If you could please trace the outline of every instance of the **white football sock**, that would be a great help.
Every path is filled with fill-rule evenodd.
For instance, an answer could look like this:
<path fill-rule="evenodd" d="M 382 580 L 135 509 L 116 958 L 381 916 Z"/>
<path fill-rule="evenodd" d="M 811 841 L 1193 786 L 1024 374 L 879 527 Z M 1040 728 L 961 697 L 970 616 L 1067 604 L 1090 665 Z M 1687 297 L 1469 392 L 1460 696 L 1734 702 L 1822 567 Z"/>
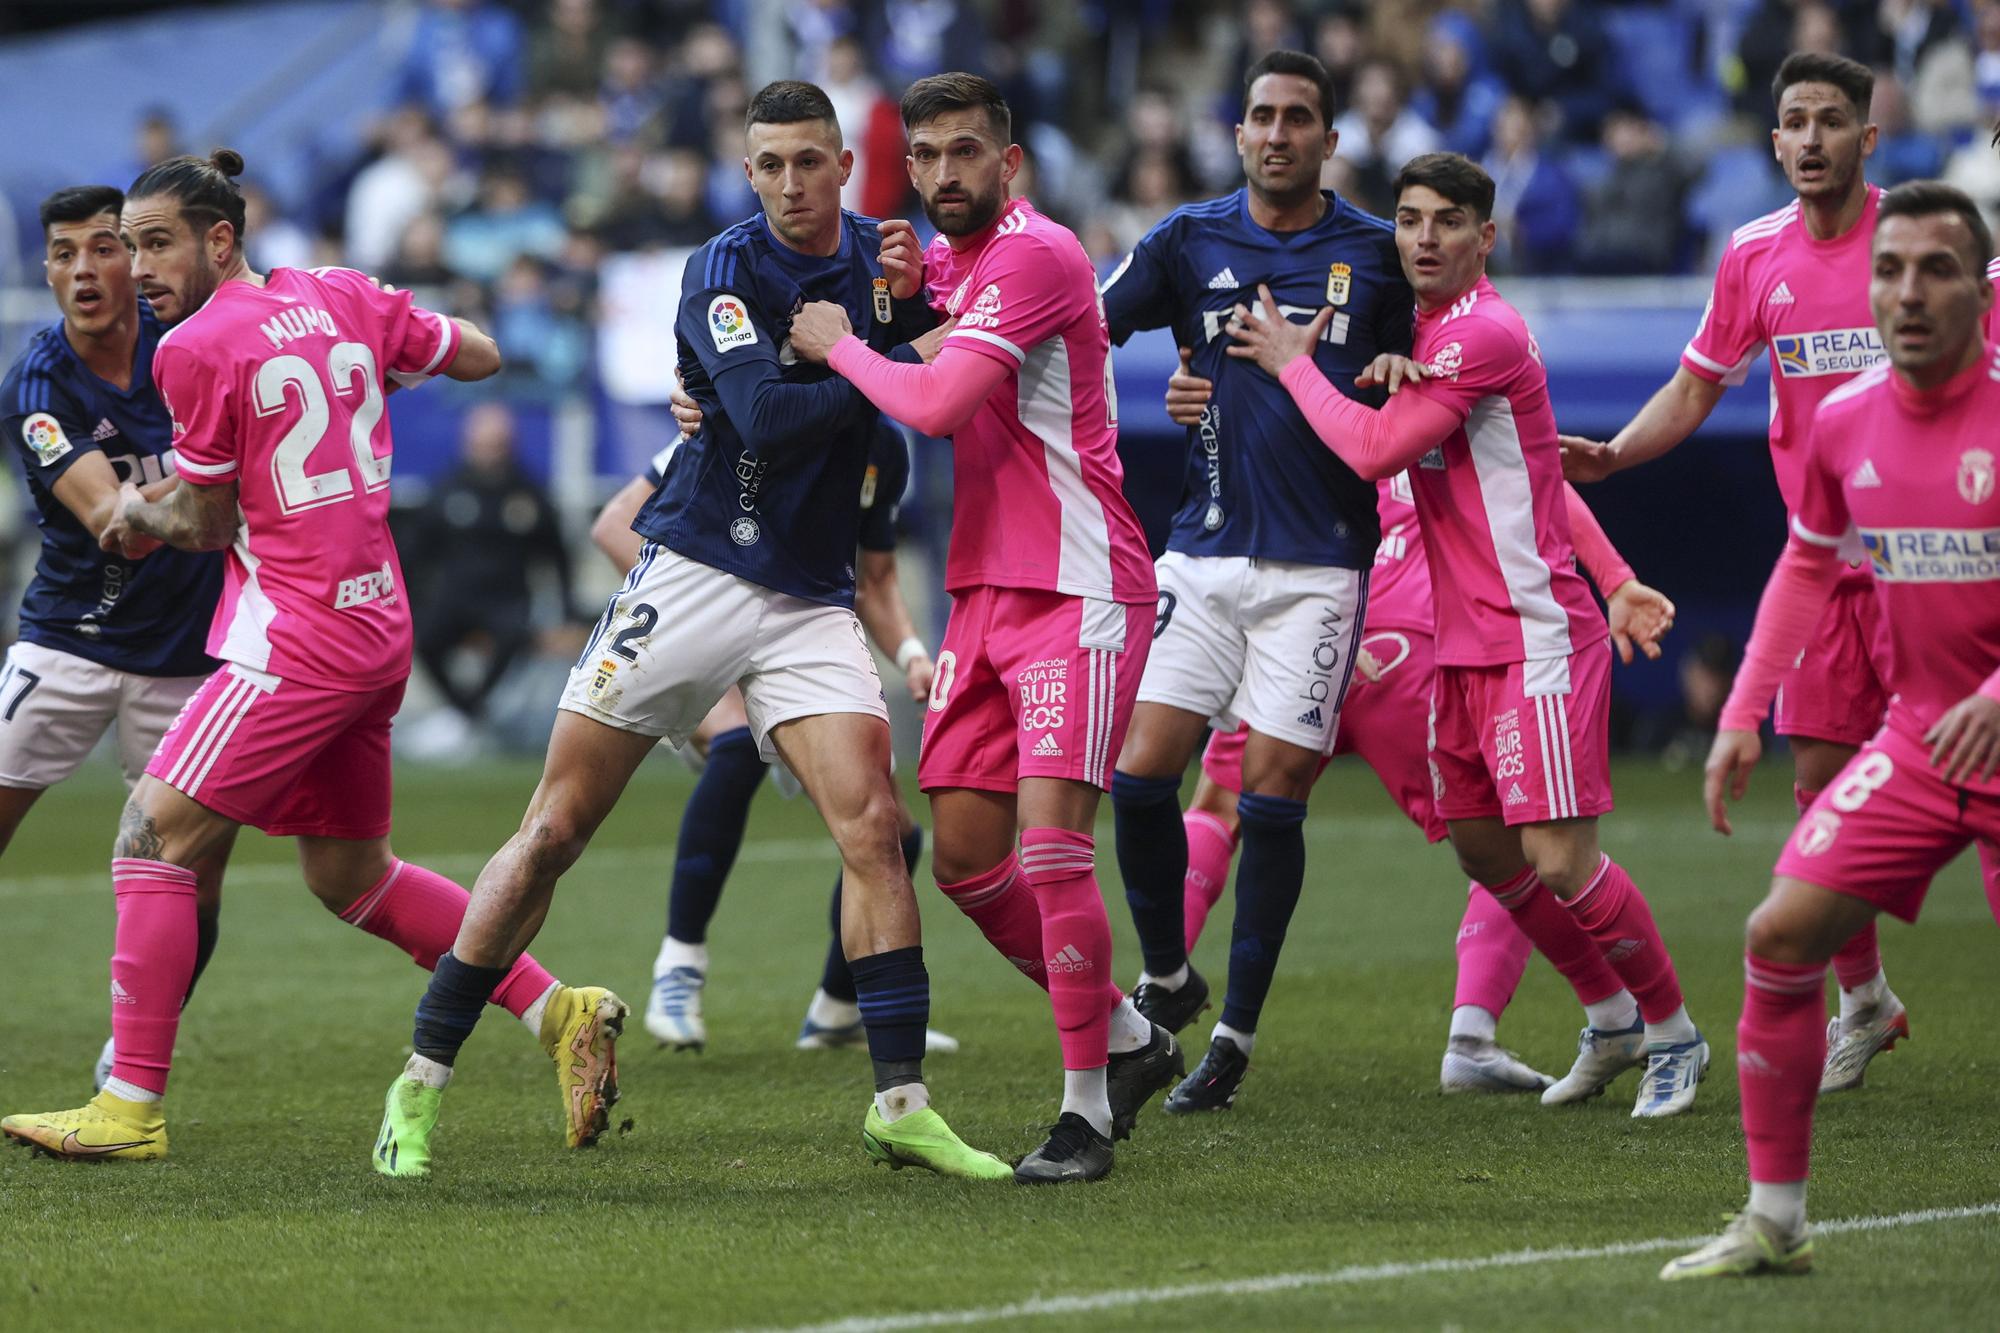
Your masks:
<path fill-rule="evenodd" d="M 552 982 L 531 1004 L 521 1015 L 521 1020 L 530 1032 L 539 1039 L 543 1019 L 551 999 L 560 986 L 560 982 Z"/>
<path fill-rule="evenodd" d="M 112 1076 L 106 1082 L 103 1091 L 113 1096 L 129 1102 L 155 1104 L 159 1103 L 164 1099 L 162 1094 L 136 1085 Z"/>
<path fill-rule="evenodd" d="M 1111 1053 L 1121 1054 L 1140 1049 L 1151 1039 L 1152 1024 L 1137 1010 L 1130 997 L 1126 995 L 1111 1013 L 1107 1047 Z"/>
<path fill-rule="evenodd" d="M 1109 1137 L 1111 1130 L 1111 1115 L 1108 1099 L 1106 1066 L 1086 1070 L 1065 1070 L 1064 1091 L 1061 1112 L 1080 1114 L 1099 1134 Z"/>
<path fill-rule="evenodd" d="M 708 968 L 708 951 L 705 944 L 692 944 L 677 940 L 670 935 L 664 938 L 654 966 L 654 978 L 662 977 L 674 967 L 691 967 L 705 974 Z"/>
<path fill-rule="evenodd" d="M 929 1100 L 927 1085 L 922 1082 L 914 1082 L 900 1085 L 875 1094 L 874 1104 L 882 1119 L 889 1123 L 894 1123 L 906 1116 L 928 1108 Z"/>
<path fill-rule="evenodd" d="M 1474 1005 L 1463 1005 L 1455 1008 L 1451 1017 L 1449 1036 L 1453 1039 L 1463 1038 L 1476 1041 L 1493 1042 L 1497 1039 L 1497 1016 L 1482 1007 Z"/>
<path fill-rule="evenodd" d="M 1788 1232 L 1797 1232 L 1805 1224 L 1806 1193 L 1807 1181 L 1801 1180 L 1796 1182 L 1776 1183 L 1751 1182 L 1748 1211 L 1762 1215 L 1775 1222 Z"/>
<path fill-rule="evenodd" d="M 448 1084 L 453 1072 L 453 1067 L 414 1053 L 406 1064 L 404 1077 L 441 1090 Z"/>
<path fill-rule="evenodd" d="M 1683 1004 L 1662 1022 L 1645 1024 L 1645 1037 L 1649 1046 L 1666 1044 L 1677 1045 L 1696 1040 L 1698 1033 Z"/>
<path fill-rule="evenodd" d="M 1190 971 L 1189 966 L 1185 961 L 1176 971 L 1158 977 L 1142 970 L 1139 980 L 1139 985 L 1154 984 L 1170 992 L 1176 992 L 1188 981 Z"/>
<path fill-rule="evenodd" d="M 1873 978 L 1851 991 L 1843 988 L 1839 992 L 1839 1017 L 1844 1024 L 1850 1022 L 1856 1014 L 1894 999 L 1893 993 L 1889 988 L 1884 970 L 1878 969 Z"/>
<path fill-rule="evenodd" d="M 816 989 L 807 1013 L 807 1022 L 821 1028 L 847 1028 L 860 1021 L 860 1010 L 857 1002 L 844 1001 L 833 998 L 822 989 Z"/>
<path fill-rule="evenodd" d="M 1623 1031 L 1638 1023 L 1640 1017 L 1636 1001 L 1629 991 L 1621 990 L 1603 1000 L 1585 1005 L 1588 1025 L 1599 1031 Z"/>
<path fill-rule="evenodd" d="M 1212 1038 L 1226 1038 L 1232 1042 L 1244 1056 L 1250 1055 L 1255 1044 L 1256 1036 L 1254 1032 L 1245 1033 L 1218 1022 L 1212 1032 Z"/>

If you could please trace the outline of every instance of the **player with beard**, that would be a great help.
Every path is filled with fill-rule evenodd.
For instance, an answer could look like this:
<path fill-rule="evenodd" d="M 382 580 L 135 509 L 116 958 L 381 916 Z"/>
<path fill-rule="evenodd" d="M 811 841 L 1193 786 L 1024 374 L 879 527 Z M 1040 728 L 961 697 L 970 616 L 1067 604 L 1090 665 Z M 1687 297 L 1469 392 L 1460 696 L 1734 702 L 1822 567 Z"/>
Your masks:
<path fill-rule="evenodd" d="M 1075 237 L 1008 190 L 1022 160 L 1006 102 L 987 79 L 954 72 L 918 80 L 902 98 L 911 178 L 938 233 L 921 266 L 933 306 L 956 320 L 930 364 L 899 365 L 869 348 L 837 305 L 809 304 L 793 322 L 793 346 L 803 360 L 825 361 L 887 414 L 929 435 L 952 438 L 955 499 L 945 584 L 953 599 L 926 716 L 918 782 L 933 797 L 934 869 L 942 889 L 1010 962 L 1049 990 L 1066 1072 L 1062 1109 L 1046 1140 L 1015 1171 L 1022 1182 L 1095 1179 L 1112 1168 L 1112 1136 L 1128 1134 L 1141 1104 L 1183 1070 L 1172 1034 L 1147 1022 L 1113 981 L 1109 925 L 1094 871 L 1094 816 L 1124 736 L 1145 659 L 1157 590 L 1142 531 L 1122 493 L 1107 329 L 1089 258 Z"/>
<path fill-rule="evenodd" d="M 1774 472 L 1788 513 L 1795 513 L 1802 494 L 1806 430 L 1820 400 L 1887 357 L 1869 311 L 1870 242 L 1881 192 L 1863 174 L 1878 133 L 1868 120 L 1874 77 L 1865 66 L 1838 56 L 1797 53 L 1783 61 L 1772 84 L 1778 123 L 1772 134 L 1775 155 L 1798 197 L 1792 204 L 1737 228 L 1719 265 L 1709 306 L 1673 377 L 1608 445 L 1564 436 L 1566 474 L 1587 482 L 1663 455 L 1702 426 L 1727 386 L 1742 383 L 1759 351 L 1768 348 L 1771 409 L 1769 438 Z M 1865 563 L 1851 565 L 1808 648 L 1782 681 L 1772 722 L 1793 751 L 1796 805 L 1802 813 L 1881 725 L 1889 700 L 1881 678 L 1881 635 L 1873 578 Z M 1910 1035 L 1904 1003 L 1889 989 L 1872 919 L 1832 959 L 1839 990 L 1839 1015 L 1831 1020 L 1823 1092 L 1859 1088 L 1872 1057 Z M 1980 848 L 1988 898 L 2000 913 L 2000 853 Z"/>

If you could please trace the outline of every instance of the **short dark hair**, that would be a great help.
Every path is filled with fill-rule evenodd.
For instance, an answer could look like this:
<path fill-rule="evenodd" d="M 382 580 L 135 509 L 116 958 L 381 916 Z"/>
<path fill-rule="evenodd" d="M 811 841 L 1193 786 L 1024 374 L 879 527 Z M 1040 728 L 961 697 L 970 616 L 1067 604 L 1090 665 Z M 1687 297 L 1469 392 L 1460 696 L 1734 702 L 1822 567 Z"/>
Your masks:
<path fill-rule="evenodd" d="M 745 116 L 745 130 L 759 123 L 780 125 L 818 120 L 831 124 L 838 138 L 840 130 L 835 109 L 828 95 L 815 84 L 797 80 L 779 80 L 766 85 L 751 98 Z"/>
<path fill-rule="evenodd" d="M 1485 170 L 1462 154 L 1449 152 L 1434 152 L 1411 159 L 1399 172 L 1392 185 L 1392 196 L 1398 200 L 1405 189 L 1414 186 L 1427 186 L 1452 203 L 1471 209 L 1482 224 L 1491 218 L 1496 194 L 1495 182 Z"/>
<path fill-rule="evenodd" d="M 116 188 L 102 185 L 71 186 L 57 191 L 41 201 L 39 216 L 45 239 L 52 225 L 87 221 L 109 211 L 115 219 L 123 205 L 124 194 Z"/>
<path fill-rule="evenodd" d="M 1823 83 L 1833 86 L 1843 94 L 1864 121 L 1869 115 L 1875 76 L 1867 66 L 1847 57 L 1795 51 L 1784 59 L 1773 79 L 1772 94 L 1774 109 L 1780 104 L 1787 88 L 1800 83 Z"/>
<path fill-rule="evenodd" d="M 1883 193 L 1878 206 L 1877 226 L 1893 216 L 1926 217 L 1954 214 L 1964 219 L 1976 247 L 1973 269 L 1982 276 L 1993 255 L 1993 241 L 1991 231 L 1977 204 L 1962 190 L 1940 181 L 1926 180 L 1905 183 Z"/>
<path fill-rule="evenodd" d="M 1304 79 L 1314 84 L 1319 92 L 1319 107 L 1323 127 L 1330 127 L 1335 116 L 1336 95 L 1333 80 L 1323 63 L 1311 54 L 1280 48 L 1266 54 L 1248 68 L 1243 81 L 1243 107 L 1247 111 L 1252 88 L 1258 79 L 1271 74 L 1292 76 Z"/>
<path fill-rule="evenodd" d="M 901 99 L 901 115 L 906 131 L 945 112 L 973 108 L 983 108 L 992 129 L 1002 144 L 1012 143 L 1012 124 L 1010 108 L 997 86 L 981 76 L 964 72 L 952 72 L 925 77 L 911 84 Z"/>
<path fill-rule="evenodd" d="M 243 245 L 245 226 L 245 203 L 234 178 L 244 173 L 244 158 L 232 148 L 216 148 L 206 159 L 185 155 L 168 158 L 143 171 L 126 192 L 127 200 L 162 195 L 175 198 L 185 219 L 198 238 L 218 221 L 228 221 L 233 227 L 238 248 Z"/>

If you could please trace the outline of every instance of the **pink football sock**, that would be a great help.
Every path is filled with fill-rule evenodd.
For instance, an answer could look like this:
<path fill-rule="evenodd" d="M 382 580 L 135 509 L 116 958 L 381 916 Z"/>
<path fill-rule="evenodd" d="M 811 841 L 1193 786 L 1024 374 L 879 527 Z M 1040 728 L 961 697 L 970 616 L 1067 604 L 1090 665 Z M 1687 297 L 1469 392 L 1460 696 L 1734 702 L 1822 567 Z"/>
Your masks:
<path fill-rule="evenodd" d="M 338 914 L 343 921 L 398 946 L 426 971 L 434 971 L 439 957 L 453 945 L 469 903 L 469 892 L 447 878 L 418 865 L 398 860 L 378 883 Z M 556 980 L 527 953 L 523 953 L 492 993 L 491 1000 L 519 1018 Z"/>
<path fill-rule="evenodd" d="M 1610 998 L 1626 987 L 1596 944 L 1567 909 L 1542 883 L 1532 868 L 1525 868 L 1514 878 L 1499 886 L 1475 886 L 1484 889 L 1505 909 L 1517 927 L 1572 986 L 1580 1003 L 1588 1006 Z"/>
<path fill-rule="evenodd" d="M 1825 1056 L 1824 965 L 1774 963 L 1747 954 L 1745 999 L 1738 1029 L 1738 1074 L 1751 1180 L 1764 1183 L 1786 1183 L 1804 1180 L 1808 1173 L 1813 1112 Z"/>
<path fill-rule="evenodd" d="M 1533 951 L 1533 945 L 1497 900 L 1485 890 L 1473 885 L 1456 939 L 1457 973 L 1454 1007 L 1476 1006 L 1498 1017 L 1510 1002 Z"/>
<path fill-rule="evenodd" d="M 1237 840 L 1222 820 L 1204 811 L 1190 810 L 1183 815 L 1188 848 L 1188 866 L 1184 882 L 1185 947 L 1191 954 L 1210 913 L 1226 886 Z"/>
<path fill-rule="evenodd" d="M 111 862 L 117 915 L 114 952 L 111 959 L 112 1027 L 115 1053 L 112 1077 L 162 1095 L 166 1088 L 182 1004 L 193 974 L 198 942 L 195 875 L 191 870 L 154 860 L 120 857 Z"/>
<path fill-rule="evenodd" d="M 1646 900 L 1624 869 L 1605 855 L 1595 878 L 1566 906 L 1584 931 L 1594 940 L 1614 972 L 1634 996 L 1644 1021 L 1655 1024 L 1669 1019 L 1682 1007 L 1683 999 L 1673 965 Z"/>
<path fill-rule="evenodd" d="M 1088 835 L 1055 828 L 1029 828 L 1021 834 L 1019 863 L 1041 912 L 1041 952 L 1046 961 L 1048 987 L 1067 1071 L 1095 1069 L 1107 1064 L 1109 1017 L 1120 993 L 1112 983 L 1112 952 L 1109 922 L 1094 871 L 1094 839 Z"/>
<path fill-rule="evenodd" d="M 980 930 L 990 943 L 1015 967 L 1044 989 L 1049 987 L 1041 946 L 1042 932 L 1041 911 L 1032 890 L 1022 882 L 1019 859 L 1011 852 L 1005 860 L 983 874 L 953 884 L 940 883 L 939 888 Z"/>

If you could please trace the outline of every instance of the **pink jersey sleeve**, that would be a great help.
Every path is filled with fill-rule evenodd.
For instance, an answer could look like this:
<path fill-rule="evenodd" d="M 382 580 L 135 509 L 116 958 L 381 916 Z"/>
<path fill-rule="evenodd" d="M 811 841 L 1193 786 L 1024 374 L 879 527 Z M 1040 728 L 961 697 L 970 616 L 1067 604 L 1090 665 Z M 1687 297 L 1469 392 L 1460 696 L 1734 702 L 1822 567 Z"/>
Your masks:
<path fill-rule="evenodd" d="M 171 417 L 176 470 L 187 482 L 211 485 L 234 481 L 238 473 L 240 434 L 235 427 L 236 416 L 227 376 L 219 373 L 215 363 L 169 339 L 158 345 L 153 362 L 153 377 Z"/>
<path fill-rule="evenodd" d="M 1838 548 L 1843 544 L 1853 525 L 1838 475 L 1830 466 L 1824 452 L 1816 443 L 1808 441 L 1804 471 L 1803 490 L 1793 522 L 1794 535 L 1819 547 Z"/>
<path fill-rule="evenodd" d="M 406 291 L 387 291 L 377 286 L 365 275 L 351 269 L 329 268 L 314 271 L 317 276 L 338 287 L 358 303 L 377 326 L 385 359 L 382 371 L 406 387 L 413 387 L 446 370 L 461 346 L 456 327 L 448 317 L 416 305 L 412 294 Z"/>
<path fill-rule="evenodd" d="M 1474 315 L 1453 320 L 1423 369 L 1426 377 L 1415 385 L 1415 392 L 1424 400 L 1448 408 L 1458 422 L 1464 422 L 1482 399 L 1507 392 L 1523 362 L 1532 355 L 1523 335 L 1497 320 Z"/>
<path fill-rule="evenodd" d="M 1046 240 L 1030 232 L 997 237 L 972 273 L 976 291 L 969 291 L 958 312 L 958 324 L 946 340 L 948 344 L 972 348 L 1014 367 L 1024 364 L 1028 350 L 1060 333 L 1076 316 L 1077 287 L 1070 279 L 1074 268 L 1054 253 Z"/>
<path fill-rule="evenodd" d="M 1600 594 L 1608 600 L 1616 589 L 1637 576 L 1615 547 L 1584 500 L 1568 482 L 1563 483 L 1574 549 L 1578 558 Z"/>
<path fill-rule="evenodd" d="M 1750 287 L 1746 271 L 1747 252 L 1734 243 L 1725 252 L 1717 270 L 1714 286 L 1699 327 L 1681 355 L 1681 363 L 1690 373 L 1710 382 L 1733 386 L 1744 382 L 1750 366 L 1765 338 L 1759 322 L 1761 304 L 1749 298 Z"/>

